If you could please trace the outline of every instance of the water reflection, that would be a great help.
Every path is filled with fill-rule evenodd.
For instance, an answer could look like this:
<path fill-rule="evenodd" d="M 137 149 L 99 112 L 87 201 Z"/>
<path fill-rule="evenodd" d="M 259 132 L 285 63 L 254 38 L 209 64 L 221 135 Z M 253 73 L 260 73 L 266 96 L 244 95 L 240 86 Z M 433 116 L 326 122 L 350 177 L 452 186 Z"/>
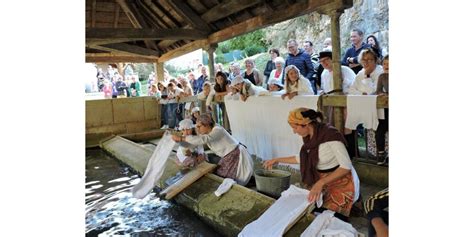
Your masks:
<path fill-rule="evenodd" d="M 120 165 L 117 161 L 105 155 L 104 151 L 98 150 L 86 150 L 86 186 L 85 194 L 86 206 L 86 236 L 178 236 L 219 236 L 214 231 L 200 221 L 195 214 L 183 207 L 174 204 L 167 201 L 161 200 L 152 193 L 147 196 L 143 199 L 136 199 L 131 196 L 131 190 L 134 185 L 139 182 L 139 177 L 133 174 L 128 167 Z"/>

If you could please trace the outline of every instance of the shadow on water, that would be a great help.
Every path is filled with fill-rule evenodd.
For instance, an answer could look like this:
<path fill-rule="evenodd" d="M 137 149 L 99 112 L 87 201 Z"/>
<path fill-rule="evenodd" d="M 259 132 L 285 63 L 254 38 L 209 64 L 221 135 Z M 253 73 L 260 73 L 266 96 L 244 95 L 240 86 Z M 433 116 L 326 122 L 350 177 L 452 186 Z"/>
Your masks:
<path fill-rule="evenodd" d="M 86 211 L 85 215 L 86 221 L 86 236 L 183 236 L 219 236 L 216 232 L 206 225 L 192 212 L 186 208 L 165 200 L 160 200 L 153 192 L 142 199 L 136 199 L 131 196 L 131 190 L 134 185 L 138 183 L 140 179 L 137 175 L 133 173 L 129 167 L 122 165 L 114 159 L 108 156 L 100 149 L 86 150 L 86 173 L 85 194 Z"/>

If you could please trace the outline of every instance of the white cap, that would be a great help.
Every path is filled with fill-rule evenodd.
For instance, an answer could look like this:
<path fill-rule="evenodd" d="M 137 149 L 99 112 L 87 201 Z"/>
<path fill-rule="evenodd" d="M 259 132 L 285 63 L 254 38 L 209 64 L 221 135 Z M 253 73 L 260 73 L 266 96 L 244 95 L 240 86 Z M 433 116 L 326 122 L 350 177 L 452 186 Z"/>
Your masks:
<path fill-rule="evenodd" d="M 192 129 L 193 127 L 193 121 L 190 119 L 185 119 L 179 122 L 179 126 L 178 129 L 181 130 L 188 129 Z"/>
<path fill-rule="evenodd" d="M 236 84 L 244 82 L 243 81 L 243 80 L 242 76 L 238 75 L 232 80 L 231 85 L 231 86 L 235 86 Z"/>
<path fill-rule="evenodd" d="M 194 107 L 191 112 L 193 113 L 198 112 L 200 112 L 200 108 L 198 107 Z"/>
<path fill-rule="evenodd" d="M 271 79 L 268 83 L 268 85 L 272 85 L 273 84 L 277 85 L 281 87 L 284 87 L 279 80 L 273 79 Z"/>

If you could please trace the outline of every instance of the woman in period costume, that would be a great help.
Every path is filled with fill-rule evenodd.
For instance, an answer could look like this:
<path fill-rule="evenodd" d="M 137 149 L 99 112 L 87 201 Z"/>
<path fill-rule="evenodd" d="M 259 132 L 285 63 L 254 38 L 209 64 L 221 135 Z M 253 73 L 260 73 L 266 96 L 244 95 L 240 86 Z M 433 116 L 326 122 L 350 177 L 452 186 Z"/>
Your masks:
<path fill-rule="evenodd" d="M 337 129 L 328 124 L 322 123 L 322 114 L 311 109 L 303 108 L 299 108 L 290 112 L 288 118 L 288 123 L 292 127 L 293 132 L 303 137 L 303 143 L 299 155 L 271 159 L 264 162 L 264 168 L 271 168 L 273 164 L 280 162 L 294 164 L 300 163 L 302 181 L 305 187 L 310 190 L 308 201 L 313 202 L 319 199 L 320 195 L 323 195 L 323 201 L 322 208 L 331 210 L 336 212 L 338 217 L 346 221 L 353 204 L 359 198 L 359 181 L 346 149 L 344 137 Z"/>
<path fill-rule="evenodd" d="M 181 136 L 173 135 L 172 139 L 184 146 L 188 144 L 195 146 L 207 144 L 207 145 L 217 156 L 221 157 L 216 172 L 219 176 L 226 178 L 231 178 L 241 185 L 246 185 L 250 179 L 253 173 L 253 162 L 251 157 L 245 146 L 241 144 L 226 131 L 225 129 L 220 126 L 215 124 L 211 117 L 207 114 L 199 116 L 195 127 L 198 136 Z"/>

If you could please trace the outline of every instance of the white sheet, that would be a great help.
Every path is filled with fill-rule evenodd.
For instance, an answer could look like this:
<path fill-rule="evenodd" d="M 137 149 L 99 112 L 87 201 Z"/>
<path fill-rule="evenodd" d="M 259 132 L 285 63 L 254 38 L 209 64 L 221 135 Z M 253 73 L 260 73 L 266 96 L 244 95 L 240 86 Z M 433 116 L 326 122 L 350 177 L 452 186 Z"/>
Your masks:
<path fill-rule="evenodd" d="M 377 99 L 377 95 L 347 95 L 347 116 L 345 124 L 345 127 L 350 129 L 355 130 L 358 124 L 363 124 L 364 128 L 368 129 L 372 129 L 376 130 L 378 125 L 378 117 L 376 105 Z"/>
<path fill-rule="evenodd" d="M 145 197 L 153 188 L 155 184 L 161 177 L 163 173 L 165 166 L 167 160 L 170 154 L 175 143 L 171 138 L 171 136 L 167 131 L 157 145 L 153 153 L 148 162 L 146 170 L 139 183 L 133 187 L 132 192 L 133 197 L 141 199 Z"/>
<path fill-rule="evenodd" d="M 276 202 L 271 205 L 269 209 L 262 214 L 258 219 L 245 226 L 243 230 L 239 233 L 238 237 L 271 237 L 282 236 L 287 226 L 292 223 L 312 204 L 307 201 L 307 197 L 310 191 L 299 188 L 293 185 L 291 185 L 286 191 L 282 192 L 281 197 Z"/>
<path fill-rule="evenodd" d="M 335 217 L 334 216 L 334 211 L 329 210 L 325 210 L 322 214 L 319 214 L 301 235 L 301 237 L 323 237 L 321 236 L 328 237 L 358 237 L 358 232 L 352 225 L 341 220 Z"/>
<path fill-rule="evenodd" d="M 244 102 L 239 100 L 235 100 L 230 97 L 226 97 L 225 102 L 232 132 L 232 136 L 245 145 L 250 153 L 266 160 L 276 157 L 291 156 L 299 153 L 300 149 L 303 144 L 302 138 L 294 133 L 287 122 L 288 113 L 293 109 L 300 107 L 305 107 L 317 110 L 317 104 L 319 96 L 315 95 L 309 96 L 296 96 L 291 100 L 286 99 L 282 100 L 280 96 L 258 96 L 260 97 L 251 96 Z"/>

